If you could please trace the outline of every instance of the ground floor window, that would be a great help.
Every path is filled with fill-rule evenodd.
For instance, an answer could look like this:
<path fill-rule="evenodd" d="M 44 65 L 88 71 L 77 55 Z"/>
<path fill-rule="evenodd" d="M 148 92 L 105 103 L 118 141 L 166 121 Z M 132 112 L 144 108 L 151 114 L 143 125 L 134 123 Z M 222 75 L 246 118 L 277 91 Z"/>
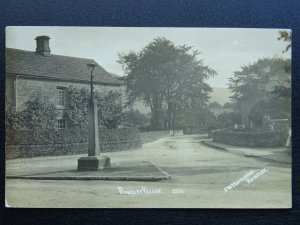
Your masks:
<path fill-rule="evenodd" d="M 66 121 L 64 119 L 61 119 L 57 120 L 57 129 L 66 129 Z"/>

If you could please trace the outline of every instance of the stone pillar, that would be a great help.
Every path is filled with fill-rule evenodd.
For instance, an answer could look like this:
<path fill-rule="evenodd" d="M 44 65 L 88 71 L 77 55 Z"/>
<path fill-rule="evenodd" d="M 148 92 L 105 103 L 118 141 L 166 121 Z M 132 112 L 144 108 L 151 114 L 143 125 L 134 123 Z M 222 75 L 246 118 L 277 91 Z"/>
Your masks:
<path fill-rule="evenodd" d="M 97 171 L 101 169 L 108 168 L 110 167 L 110 157 L 100 156 L 99 133 L 98 130 L 98 121 L 97 106 L 96 101 L 95 103 L 92 97 L 91 99 L 88 108 L 88 156 L 86 157 L 81 157 L 78 161 L 78 165 L 77 170 L 80 171 Z"/>
<path fill-rule="evenodd" d="M 97 104 L 93 101 L 95 100 L 91 99 L 88 106 L 88 156 L 99 156 L 100 154 L 99 138 L 98 125 L 98 121 Z"/>

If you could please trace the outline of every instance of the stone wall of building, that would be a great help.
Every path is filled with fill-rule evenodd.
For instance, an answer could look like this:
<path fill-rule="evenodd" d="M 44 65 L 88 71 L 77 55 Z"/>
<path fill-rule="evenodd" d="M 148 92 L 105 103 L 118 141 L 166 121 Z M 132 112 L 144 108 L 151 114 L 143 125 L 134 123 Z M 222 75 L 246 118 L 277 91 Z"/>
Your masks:
<path fill-rule="evenodd" d="M 16 110 L 20 111 L 24 109 L 26 102 L 35 98 L 39 97 L 43 98 L 48 99 L 48 101 L 54 104 L 56 103 L 56 91 L 57 87 L 62 87 L 66 88 L 72 85 L 73 86 L 79 89 L 85 87 L 90 89 L 90 83 L 82 83 L 62 81 L 57 81 L 36 79 L 32 79 L 24 77 L 18 77 L 16 80 Z M 117 91 L 121 91 L 119 86 L 94 84 L 94 90 L 96 91 L 107 92 L 111 90 Z"/>
<path fill-rule="evenodd" d="M 14 80 L 16 79 L 12 76 L 5 78 L 5 100 L 6 100 L 8 104 L 10 104 L 14 105 L 15 103 L 14 84 L 15 86 Z"/>

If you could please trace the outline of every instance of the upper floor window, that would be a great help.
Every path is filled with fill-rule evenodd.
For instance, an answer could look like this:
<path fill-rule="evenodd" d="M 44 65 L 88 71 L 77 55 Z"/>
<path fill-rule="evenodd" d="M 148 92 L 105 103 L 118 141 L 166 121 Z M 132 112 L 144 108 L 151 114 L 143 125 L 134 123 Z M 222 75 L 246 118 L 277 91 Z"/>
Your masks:
<path fill-rule="evenodd" d="M 66 88 L 62 87 L 57 87 L 56 92 L 56 105 L 59 106 L 65 107 L 66 105 Z"/>

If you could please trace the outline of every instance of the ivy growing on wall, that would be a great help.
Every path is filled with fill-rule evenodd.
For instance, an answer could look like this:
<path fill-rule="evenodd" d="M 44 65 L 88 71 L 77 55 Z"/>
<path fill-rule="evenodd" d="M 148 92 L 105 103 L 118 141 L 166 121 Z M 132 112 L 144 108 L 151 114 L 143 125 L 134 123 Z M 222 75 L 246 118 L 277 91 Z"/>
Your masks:
<path fill-rule="evenodd" d="M 109 91 L 108 93 L 96 91 L 94 93 L 94 98 L 97 103 L 98 109 L 98 119 L 99 125 L 104 127 L 108 129 L 113 129 L 118 127 L 122 121 L 124 117 L 122 110 L 121 93 L 114 91 Z M 69 123 L 69 127 L 76 128 L 87 128 L 88 114 L 87 108 L 90 96 L 90 92 L 87 88 L 83 88 L 79 89 L 75 87 L 71 86 L 67 89 L 68 103 L 67 108 L 64 113 L 64 117 Z"/>
<path fill-rule="evenodd" d="M 21 130 L 37 130 L 56 129 L 56 125 L 59 111 L 57 109 L 55 105 L 46 99 L 36 98 L 26 103 L 26 109 L 22 111 L 17 111 L 7 103 L 5 111 L 6 115 L 6 128 L 12 130 L 20 129 Z M 86 88 L 79 89 L 71 86 L 67 89 L 67 103 L 66 107 L 63 111 L 63 118 L 66 119 L 68 126 L 66 127 L 73 129 L 87 129 L 88 113 L 87 107 L 90 96 L 90 91 Z M 105 127 L 107 129 L 113 129 L 118 127 L 122 121 L 124 117 L 122 110 L 121 93 L 114 91 L 109 91 L 108 93 L 95 91 L 94 96 L 98 106 L 98 116 L 99 126 Z"/>

